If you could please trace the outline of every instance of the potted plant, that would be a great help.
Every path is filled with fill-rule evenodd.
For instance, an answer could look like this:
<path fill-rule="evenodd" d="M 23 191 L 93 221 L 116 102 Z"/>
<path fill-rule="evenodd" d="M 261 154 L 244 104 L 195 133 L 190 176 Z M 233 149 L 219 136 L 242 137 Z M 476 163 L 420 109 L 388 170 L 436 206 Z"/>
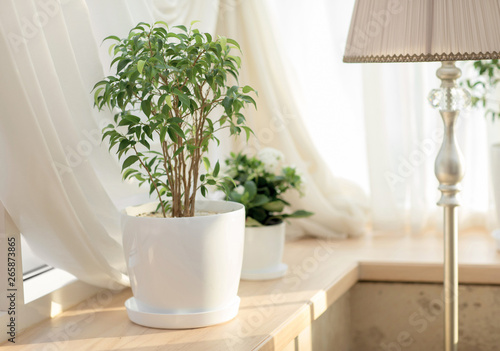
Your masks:
<path fill-rule="evenodd" d="M 492 127 L 496 129 L 496 141 L 492 143 L 490 148 L 491 152 L 491 171 L 497 217 L 498 222 L 500 223 L 500 129 L 500 124 L 497 122 L 500 117 L 500 102 L 498 98 L 499 91 L 498 84 L 500 81 L 500 63 L 498 59 L 493 60 L 477 61 L 473 62 L 473 67 L 475 75 L 465 80 L 465 84 L 469 89 L 471 93 L 471 101 L 472 107 L 482 106 L 485 110 L 485 117 L 491 118 L 492 122 Z M 497 243 L 497 249 L 500 250 L 500 229 L 496 229 L 492 234 L 495 238 Z"/>
<path fill-rule="evenodd" d="M 280 151 L 270 148 L 264 148 L 256 156 L 250 157 L 242 153 L 232 154 L 225 162 L 226 168 L 225 172 L 233 180 L 226 183 L 229 200 L 241 203 L 245 206 L 246 214 L 245 240 L 242 273 L 241 278 L 248 280 L 263 280 L 279 278 L 287 272 L 287 265 L 282 262 L 285 238 L 285 219 L 290 218 L 310 217 L 313 213 L 302 210 L 298 210 L 292 213 L 285 213 L 285 208 L 290 205 L 283 197 L 286 192 L 293 189 L 302 194 L 303 179 L 294 167 L 281 167 L 283 156 Z"/>
<path fill-rule="evenodd" d="M 123 178 L 149 185 L 149 194 L 157 197 L 157 202 L 127 209 L 123 216 L 123 244 L 133 295 L 126 303 L 129 318 L 138 324 L 161 328 L 195 328 L 219 323 L 232 319 L 237 313 L 240 304 L 237 292 L 242 261 L 244 230 L 244 209 L 241 204 L 223 201 L 196 201 L 197 193 L 206 194 L 208 185 L 220 185 L 218 161 L 212 168 L 206 155 L 209 143 L 217 140 L 215 133 L 227 127 L 232 135 L 238 135 L 243 131 L 249 136 L 251 131 L 246 125 L 242 109 L 249 103 L 255 105 L 254 99 L 248 95 L 254 89 L 229 84 L 230 79 L 237 82 L 241 59 L 232 52 L 240 47 L 236 41 L 223 37 L 214 38 L 208 33 L 180 25 L 170 28 L 163 21 L 153 24 L 139 23 L 124 39 L 113 35 L 105 39 L 113 41 L 110 50 L 114 58 L 110 66 L 116 67 L 116 73 L 95 84 L 95 105 L 100 109 L 108 108 L 114 111 L 114 122 L 103 129 L 103 140 L 107 140 L 122 162 Z"/>

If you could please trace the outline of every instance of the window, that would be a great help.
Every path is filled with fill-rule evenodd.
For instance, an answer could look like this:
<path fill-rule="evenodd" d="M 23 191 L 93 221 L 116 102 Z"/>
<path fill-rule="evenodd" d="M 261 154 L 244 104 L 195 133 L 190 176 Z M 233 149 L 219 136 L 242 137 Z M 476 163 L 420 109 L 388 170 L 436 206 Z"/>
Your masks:
<path fill-rule="evenodd" d="M 21 236 L 22 263 L 23 273 L 23 280 L 25 281 L 36 276 L 53 269 L 37 256 L 35 255 L 22 235 Z"/>

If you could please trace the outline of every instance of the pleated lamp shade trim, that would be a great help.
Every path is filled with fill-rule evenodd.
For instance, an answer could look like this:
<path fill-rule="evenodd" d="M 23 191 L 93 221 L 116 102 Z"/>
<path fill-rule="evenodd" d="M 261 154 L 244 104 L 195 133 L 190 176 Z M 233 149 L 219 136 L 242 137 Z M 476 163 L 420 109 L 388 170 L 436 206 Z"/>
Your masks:
<path fill-rule="evenodd" d="M 500 58 L 500 52 L 487 52 L 485 53 L 470 53 L 460 54 L 462 53 L 454 54 L 437 54 L 405 55 L 381 56 L 349 56 L 351 57 L 344 56 L 343 61 L 347 63 L 372 63 L 395 62 L 430 62 L 453 61 L 482 60 Z"/>
<path fill-rule="evenodd" d="M 476 60 L 500 58 L 500 0 L 356 0 L 345 51 L 344 62 L 364 63 L 373 62 L 414 62 Z"/>

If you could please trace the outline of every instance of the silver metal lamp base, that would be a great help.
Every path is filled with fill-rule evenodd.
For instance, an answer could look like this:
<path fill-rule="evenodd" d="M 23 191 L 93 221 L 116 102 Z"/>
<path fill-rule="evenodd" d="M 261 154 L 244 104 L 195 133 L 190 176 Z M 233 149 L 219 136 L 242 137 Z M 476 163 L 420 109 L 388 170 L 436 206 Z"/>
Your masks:
<path fill-rule="evenodd" d="M 442 145 L 435 162 L 435 173 L 440 185 L 441 197 L 437 204 L 444 207 L 444 335 L 444 351 L 456 351 L 458 346 L 458 268 L 457 245 L 458 236 L 457 229 L 457 219 L 456 208 L 459 204 L 458 194 L 460 190 L 459 184 L 463 177 L 464 173 L 462 157 L 455 138 L 455 124 L 461 108 L 465 107 L 470 101 L 470 96 L 467 91 L 457 87 L 456 81 L 461 75 L 461 70 L 451 61 L 445 61 L 437 71 L 437 77 L 442 81 L 441 88 L 432 91 L 429 98 L 432 105 L 438 109 L 444 122 L 444 135 Z"/>

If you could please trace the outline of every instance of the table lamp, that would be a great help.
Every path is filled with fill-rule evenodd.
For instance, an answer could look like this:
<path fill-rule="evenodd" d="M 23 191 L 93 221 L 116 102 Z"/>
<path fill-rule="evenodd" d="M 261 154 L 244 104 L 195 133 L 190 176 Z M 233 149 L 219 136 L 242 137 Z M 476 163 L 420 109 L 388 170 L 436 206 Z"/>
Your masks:
<path fill-rule="evenodd" d="M 460 190 L 459 184 L 464 174 L 461 154 L 456 142 L 454 128 L 460 110 L 470 104 L 470 96 L 467 91 L 457 86 L 456 80 L 461 76 L 461 70 L 455 66 L 455 61 L 465 60 L 500 59 L 500 0 L 356 0 L 345 50 L 344 62 L 355 63 L 414 62 L 441 61 L 442 65 L 437 71 L 437 76 L 441 81 L 441 87 L 432 91 L 429 96 L 430 104 L 439 110 L 444 122 L 444 135 L 442 145 L 435 161 L 435 173 L 440 185 L 441 197 L 437 204 L 444 207 L 444 351 L 457 350 L 458 340 L 458 271 L 457 248 L 457 219 L 456 208 L 459 204 L 458 194 Z"/>

